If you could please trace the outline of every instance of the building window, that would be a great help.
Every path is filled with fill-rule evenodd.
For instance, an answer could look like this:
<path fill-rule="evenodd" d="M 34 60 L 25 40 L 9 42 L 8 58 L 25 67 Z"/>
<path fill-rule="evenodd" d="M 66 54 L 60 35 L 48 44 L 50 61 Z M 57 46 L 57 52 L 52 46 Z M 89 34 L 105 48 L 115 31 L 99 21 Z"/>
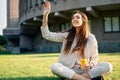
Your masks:
<path fill-rule="evenodd" d="M 30 8 L 32 8 L 32 0 L 29 0 Z"/>
<path fill-rule="evenodd" d="M 118 17 L 113 17 L 112 20 L 113 24 L 114 28 L 113 26 L 113 31 L 120 31 L 120 27 L 119 23 L 120 25 L 119 21 L 120 22 Z"/>
<path fill-rule="evenodd" d="M 70 27 L 70 23 L 63 23 L 59 26 L 61 27 L 61 31 L 68 30 Z"/>
<path fill-rule="evenodd" d="M 28 0 L 26 0 L 26 12 L 28 9 Z"/>
<path fill-rule="evenodd" d="M 54 26 L 49 26 L 50 31 L 53 31 L 54 33 L 55 29 Z"/>
<path fill-rule="evenodd" d="M 118 17 L 105 17 L 104 20 L 104 32 L 120 32 L 120 18 Z"/>
<path fill-rule="evenodd" d="M 38 7 L 40 5 L 41 1 L 42 0 L 37 0 Z"/>
<path fill-rule="evenodd" d="M 40 5 L 38 4 L 38 0 L 35 0 L 35 6 L 36 6 Z"/>

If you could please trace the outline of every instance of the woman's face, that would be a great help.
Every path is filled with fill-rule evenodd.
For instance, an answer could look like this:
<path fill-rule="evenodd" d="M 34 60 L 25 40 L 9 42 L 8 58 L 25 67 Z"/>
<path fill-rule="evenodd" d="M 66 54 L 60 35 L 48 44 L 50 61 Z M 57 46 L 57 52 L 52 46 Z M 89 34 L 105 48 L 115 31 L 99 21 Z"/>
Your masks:
<path fill-rule="evenodd" d="M 75 13 L 72 17 L 72 23 L 73 27 L 77 28 L 81 28 L 79 27 L 81 26 L 83 21 L 82 22 L 82 17 L 80 13 Z"/>

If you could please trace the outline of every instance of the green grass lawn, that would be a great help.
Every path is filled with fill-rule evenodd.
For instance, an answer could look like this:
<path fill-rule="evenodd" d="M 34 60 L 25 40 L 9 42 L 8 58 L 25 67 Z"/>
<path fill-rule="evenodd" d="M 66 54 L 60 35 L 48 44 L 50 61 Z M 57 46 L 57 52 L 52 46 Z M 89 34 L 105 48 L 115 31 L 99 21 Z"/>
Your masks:
<path fill-rule="evenodd" d="M 51 64 L 57 62 L 57 61 L 59 54 L 55 53 L 56 54 L 18 54 L 4 55 L 0 55 L 0 80 L 58 80 L 60 79 L 56 77 L 56 76 L 51 73 L 50 68 Z M 113 70 L 111 74 L 107 76 L 104 76 L 105 80 L 120 80 L 119 77 L 120 79 L 120 54 L 100 54 L 99 58 L 99 62 L 106 61 L 111 62 L 113 65 Z"/>

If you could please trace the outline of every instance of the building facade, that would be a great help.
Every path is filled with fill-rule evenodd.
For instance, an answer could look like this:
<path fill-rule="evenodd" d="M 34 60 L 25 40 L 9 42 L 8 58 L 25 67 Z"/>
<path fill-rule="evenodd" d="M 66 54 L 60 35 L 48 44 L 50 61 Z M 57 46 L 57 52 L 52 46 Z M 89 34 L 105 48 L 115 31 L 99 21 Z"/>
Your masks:
<path fill-rule="evenodd" d="M 19 41 L 20 32 L 19 19 L 19 11 L 18 6 L 19 8 L 18 4 L 19 6 L 19 0 L 7 0 L 7 28 L 3 30 L 3 35 L 8 38 L 9 44 L 8 42 L 7 50 L 12 52 L 15 53 L 19 53 L 20 52 Z"/>
<path fill-rule="evenodd" d="M 80 10 L 87 14 L 89 21 L 91 33 L 92 33 L 95 35 L 98 42 L 99 52 L 120 52 L 120 5 L 120 0 L 75 0 L 53 0 L 51 8 L 51 12 L 49 16 L 49 27 L 51 31 L 62 31 L 68 29 L 69 29 L 71 20 L 71 15 L 74 10 Z M 8 0 L 8 12 L 9 10 L 8 16 L 8 20 L 9 24 L 5 30 L 4 31 L 4 35 L 9 38 L 15 48 L 15 50 L 19 49 L 20 52 L 59 52 L 61 47 L 61 43 L 57 43 L 46 40 L 42 38 L 40 28 L 42 20 L 42 9 L 41 0 Z M 12 11 L 12 10 L 16 10 L 15 13 L 17 10 L 13 8 L 16 8 L 11 6 L 13 6 L 13 5 L 17 6 L 18 11 L 17 16 L 12 19 L 12 17 L 10 16 L 14 15 L 15 16 Z M 18 5 L 13 3 L 16 2 L 20 5 Z M 13 22 L 16 21 L 15 23 Z"/>

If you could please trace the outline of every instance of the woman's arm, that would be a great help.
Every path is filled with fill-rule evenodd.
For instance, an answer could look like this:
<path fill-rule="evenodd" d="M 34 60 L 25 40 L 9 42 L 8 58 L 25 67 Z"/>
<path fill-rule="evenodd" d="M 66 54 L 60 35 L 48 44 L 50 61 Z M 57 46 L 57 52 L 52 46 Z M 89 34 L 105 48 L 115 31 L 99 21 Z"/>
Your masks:
<path fill-rule="evenodd" d="M 96 65 L 98 61 L 98 48 L 97 41 L 94 35 L 91 35 L 90 39 L 89 40 L 89 48 L 90 54 L 89 63 L 85 65 L 85 69 L 88 70 Z"/>
<path fill-rule="evenodd" d="M 64 40 L 62 39 L 66 39 L 65 38 L 67 34 L 68 33 L 62 33 L 50 32 L 48 26 L 48 16 L 51 10 L 51 6 L 50 1 L 46 1 L 44 5 L 43 3 L 43 16 L 42 25 L 41 29 L 42 35 L 45 39 L 58 42 L 62 42 Z"/>
<path fill-rule="evenodd" d="M 42 27 L 48 27 L 48 16 L 51 10 L 51 6 L 50 1 L 46 1 L 44 5 L 43 3 L 43 14 Z"/>
<path fill-rule="evenodd" d="M 48 27 L 41 27 L 42 37 L 48 40 L 49 40 L 57 42 L 63 42 L 63 40 L 67 37 L 68 33 L 69 32 L 63 32 L 65 33 L 60 32 L 56 33 L 58 32 L 50 32 Z"/>
<path fill-rule="evenodd" d="M 91 52 L 90 56 L 91 54 L 90 61 L 90 65 L 91 67 L 95 66 L 98 62 L 98 47 L 96 38 L 94 37 L 91 42 Z"/>

